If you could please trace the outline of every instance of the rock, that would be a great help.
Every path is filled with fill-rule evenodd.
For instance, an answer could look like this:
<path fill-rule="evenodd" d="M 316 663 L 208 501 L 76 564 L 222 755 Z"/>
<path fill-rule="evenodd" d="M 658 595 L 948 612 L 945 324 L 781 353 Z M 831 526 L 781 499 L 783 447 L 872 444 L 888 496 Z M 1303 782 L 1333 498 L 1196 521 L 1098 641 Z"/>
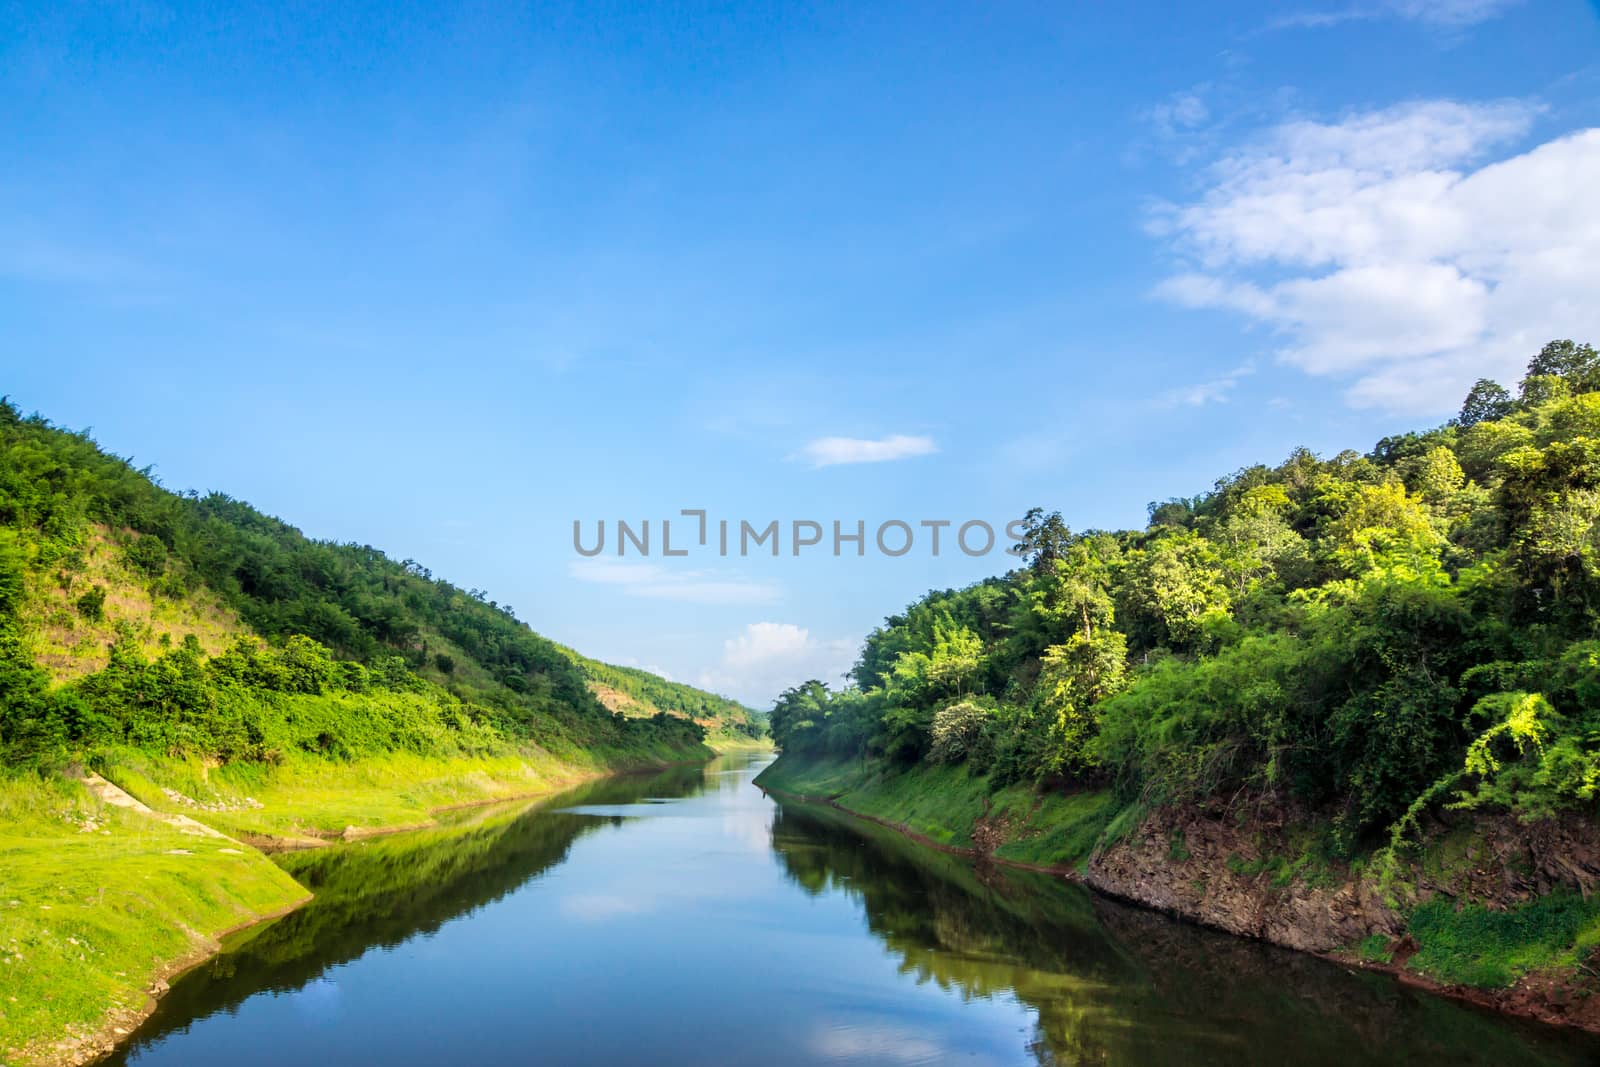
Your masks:
<path fill-rule="evenodd" d="M 1261 860 L 1270 858 L 1280 819 L 1256 820 L 1245 830 L 1228 813 L 1161 809 L 1153 814 L 1139 833 L 1098 855 L 1089 865 L 1088 883 L 1100 891 L 1233 933 L 1307 951 L 1324 952 L 1349 945 L 1373 933 L 1397 934 L 1404 926 L 1400 914 L 1387 906 L 1364 884 L 1346 882 L 1330 886 L 1309 886 L 1297 880 L 1277 887 Z M 1175 841 L 1181 841 L 1184 858 L 1176 858 Z M 1257 839 L 1267 842 L 1266 857 Z"/>

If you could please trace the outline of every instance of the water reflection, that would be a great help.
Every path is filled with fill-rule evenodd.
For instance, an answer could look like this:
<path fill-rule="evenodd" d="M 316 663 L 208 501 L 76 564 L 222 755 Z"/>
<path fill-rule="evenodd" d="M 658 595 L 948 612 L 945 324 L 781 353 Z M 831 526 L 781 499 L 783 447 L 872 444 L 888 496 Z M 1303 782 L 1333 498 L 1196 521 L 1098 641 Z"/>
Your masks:
<path fill-rule="evenodd" d="M 113 1062 L 146 1066 L 222 1062 L 234 1067 L 290 1061 L 429 1067 L 440 1063 L 863 1064 L 969 1063 L 1130 1064 L 1338 1063 L 1568 1064 L 1600 1062 L 1600 1042 L 1515 1025 L 1374 977 L 1196 929 L 1110 903 L 1055 878 L 977 865 L 821 807 L 775 805 L 749 783 L 758 766 L 746 757 L 596 783 L 543 803 L 461 812 L 439 829 L 278 857 L 317 896 L 302 910 L 236 937 L 221 956 L 183 977 Z"/>
<path fill-rule="evenodd" d="M 318 980 L 329 970 L 377 949 L 394 948 L 489 906 L 566 860 L 573 843 L 584 835 L 622 823 L 622 815 L 602 820 L 558 809 L 592 804 L 624 805 L 650 797 L 684 796 L 701 788 L 705 774 L 700 766 L 678 766 L 656 773 L 622 776 L 591 783 L 553 799 L 465 810 L 446 817 L 441 827 L 328 848 L 281 854 L 273 859 L 316 895 L 310 904 L 273 922 L 248 929 L 228 940 L 224 952 L 177 981 L 133 1039 L 104 1063 L 121 1065 L 197 1020 L 232 1011 L 255 994 L 297 994 L 297 1005 L 309 1013 L 332 1017 L 328 1004 L 338 987 Z"/>

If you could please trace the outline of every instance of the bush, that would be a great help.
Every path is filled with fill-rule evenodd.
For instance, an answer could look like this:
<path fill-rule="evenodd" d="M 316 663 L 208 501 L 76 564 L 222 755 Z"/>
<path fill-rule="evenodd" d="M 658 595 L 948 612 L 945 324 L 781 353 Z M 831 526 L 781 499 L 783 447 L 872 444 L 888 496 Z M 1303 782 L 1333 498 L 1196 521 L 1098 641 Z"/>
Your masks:
<path fill-rule="evenodd" d="M 972 700 L 964 700 L 946 706 L 935 713 L 932 726 L 932 740 L 928 759 L 933 762 L 955 763 L 971 757 L 982 763 L 990 753 L 988 730 L 992 717 L 992 709 Z"/>
<path fill-rule="evenodd" d="M 100 586 L 92 586 L 76 600 L 75 604 L 80 615 L 92 621 L 101 621 L 104 616 L 104 606 L 106 598 L 106 590 Z"/>

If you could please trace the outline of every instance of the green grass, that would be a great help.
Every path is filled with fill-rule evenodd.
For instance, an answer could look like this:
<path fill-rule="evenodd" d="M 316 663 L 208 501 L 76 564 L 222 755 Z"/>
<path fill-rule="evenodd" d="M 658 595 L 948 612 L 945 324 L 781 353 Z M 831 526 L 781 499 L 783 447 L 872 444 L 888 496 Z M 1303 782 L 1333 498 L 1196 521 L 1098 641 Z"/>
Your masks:
<path fill-rule="evenodd" d="M 145 991 L 165 966 L 189 955 L 226 930 L 292 906 L 309 895 L 291 877 L 253 849 L 233 849 L 227 840 L 184 834 L 144 815 L 103 805 L 76 782 L 55 778 L 0 778 L 0 1061 L 22 1063 L 49 1058 L 57 1045 L 94 1034 L 114 1012 L 137 1011 L 146 1001 Z"/>
<path fill-rule="evenodd" d="M 1389 963 L 1393 958 L 1393 948 L 1390 938 L 1382 934 L 1371 934 L 1361 940 L 1357 945 L 1355 951 L 1358 958 L 1371 963 Z"/>
<path fill-rule="evenodd" d="M 567 752 L 559 756 L 533 746 L 506 747 L 500 752 L 470 756 L 425 756 L 396 752 L 350 761 L 295 754 L 276 764 L 241 762 L 218 766 L 195 759 L 158 758 L 136 749 L 105 749 L 96 754 L 92 763 L 103 775 L 157 811 L 188 814 L 226 833 L 252 838 L 292 839 L 343 833 L 348 828 L 367 831 L 429 824 L 436 810 L 554 792 L 600 774 L 712 756 L 711 748 L 683 749 L 662 744 L 614 752 L 603 749 Z"/>
<path fill-rule="evenodd" d="M 815 798 L 830 798 L 843 809 L 890 822 L 941 844 L 959 848 L 974 848 L 974 834 L 982 821 L 999 830 L 1000 841 L 993 854 L 1004 860 L 1038 866 L 1081 867 L 1102 840 L 1121 808 L 1108 791 L 1088 791 L 1068 794 L 1037 791 L 1022 784 L 995 789 L 986 776 L 971 775 L 963 765 L 925 765 L 907 773 L 862 761 L 799 761 L 782 758 L 756 779 L 759 784 L 783 792 Z"/>
<path fill-rule="evenodd" d="M 716 732 L 708 735 L 705 743 L 718 754 L 752 752 L 769 752 L 774 750 L 773 742 L 768 738 L 756 739 L 737 734 Z"/>
<path fill-rule="evenodd" d="M 1121 806 L 1109 791 L 1090 791 L 1071 794 L 1037 794 L 1025 787 L 1013 786 L 995 796 L 995 811 L 1025 814 L 1025 818 L 1013 825 L 1011 837 L 995 851 L 1000 858 L 1037 865 L 1082 867 L 1096 848 L 1108 839 L 1107 832 Z"/>
<path fill-rule="evenodd" d="M 1527 973 L 1553 968 L 1572 969 L 1584 963 L 1600 942 L 1600 897 L 1585 898 L 1564 888 L 1511 909 L 1496 912 L 1480 905 L 1457 906 L 1439 899 L 1418 906 L 1412 913 L 1408 929 L 1421 948 L 1408 962 L 1407 967 L 1440 981 L 1485 988 L 1505 988 Z"/>
<path fill-rule="evenodd" d="M 365 831 L 430 823 L 436 809 L 556 791 L 602 771 L 605 767 L 573 765 L 536 751 L 489 756 L 444 758 L 393 754 L 350 762 L 297 756 L 277 765 L 246 763 L 210 767 L 198 761 L 161 760 L 131 750 L 112 753 L 97 761 L 105 776 L 154 809 L 190 815 L 229 834 L 253 837 L 292 838 L 342 833 L 350 826 Z M 193 806 L 171 796 L 165 790 L 173 791 L 194 802 Z"/>

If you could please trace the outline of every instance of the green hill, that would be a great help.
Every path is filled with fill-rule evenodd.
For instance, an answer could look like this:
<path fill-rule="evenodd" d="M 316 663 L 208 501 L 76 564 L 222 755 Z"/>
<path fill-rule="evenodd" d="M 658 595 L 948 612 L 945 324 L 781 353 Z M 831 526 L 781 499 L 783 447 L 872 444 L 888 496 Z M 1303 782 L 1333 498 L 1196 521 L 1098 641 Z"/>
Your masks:
<path fill-rule="evenodd" d="M 696 726 L 670 716 L 643 720 L 615 714 L 595 697 L 574 658 L 478 591 L 459 589 L 411 561 L 394 561 L 372 546 L 321 542 L 224 494 L 176 494 L 87 438 L 22 414 L 8 402 L 0 405 L 0 756 L 10 766 L 40 764 L 116 744 L 223 760 L 280 758 L 296 750 L 318 755 L 403 751 L 443 753 L 530 742 L 560 756 L 601 753 L 622 761 L 695 748 L 703 736 Z M 283 702 L 328 696 L 317 732 L 284 731 Z M 417 722 L 373 733 L 363 710 L 383 719 L 401 693 L 421 710 Z"/>
<path fill-rule="evenodd" d="M 716 746 L 763 744 L 767 738 L 765 715 L 729 698 L 665 678 L 638 668 L 609 664 L 588 658 L 570 649 L 563 648 L 580 670 L 597 698 L 612 711 L 632 717 L 645 717 L 663 713 L 693 720 L 707 730 L 708 739 Z"/>

